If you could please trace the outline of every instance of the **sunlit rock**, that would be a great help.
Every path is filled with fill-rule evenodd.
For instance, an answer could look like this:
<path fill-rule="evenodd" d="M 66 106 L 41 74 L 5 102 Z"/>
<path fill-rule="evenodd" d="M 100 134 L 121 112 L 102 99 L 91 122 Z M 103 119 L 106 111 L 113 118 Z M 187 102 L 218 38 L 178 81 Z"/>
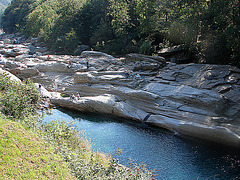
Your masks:
<path fill-rule="evenodd" d="M 41 63 L 36 66 L 37 69 L 41 72 L 51 72 L 66 73 L 71 73 L 75 72 L 71 67 L 70 65 L 64 63 L 48 62 L 44 62 L 46 63 Z"/>
<path fill-rule="evenodd" d="M 126 57 L 116 58 L 112 56 L 101 52 L 91 51 L 83 51 L 80 56 L 60 55 L 46 54 L 45 49 L 40 50 L 36 45 L 36 43 L 32 43 L 32 50 L 35 54 L 29 56 L 29 42 L 27 45 L 5 44 L 0 40 L 0 53 L 5 54 L 5 61 L 1 63 L 4 68 L 12 72 L 22 79 L 30 77 L 35 82 L 37 87 L 43 96 L 50 98 L 52 103 L 67 108 L 85 112 L 103 113 L 140 121 L 171 130 L 180 134 L 209 140 L 239 147 L 240 131 L 240 71 L 237 67 L 226 65 L 194 64 L 178 64 L 166 62 L 165 58 L 154 56 L 148 56 L 140 54 L 130 54 Z M 165 55 L 182 51 L 180 46 L 172 49 L 166 49 Z M 72 94 L 80 94 L 80 99 L 70 100 L 69 96 Z M 42 51 L 46 55 L 36 54 L 37 51 Z M 16 79 L 20 80 L 7 71 Z M 60 93 L 66 97 L 61 97 Z"/>
<path fill-rule="evenodd" d="M 90 112 L 99 113 L 110 114 L 121 117 L 135 120 L 139 120 L 144 119 L 144 118 L 147 114 L 147 113 L 128 104 L 124 102 L 118 100 L 114 95 L 104 94 L 105 95 L 90 97 L 83 97 L 78 100 L 74 99 L 75 100 L 70 100 L 70 98 L 57 98 L 59 99 L 54 98 L 51 102 L 60 106 L 63 107 L 76 110 L 83 112 Z"/>
<path fill-rule="evenodd" d="M 240 140 L 239 131 L 238 134 L 237 134 L 228 127 L 220 126 L 216 124 L 211 125 L 198 122 L 185 121 L 185 119 L 175 119 L 177 118 L 161 115 L 152 115 L 154 116 L 150 116 L 147 122 L 156 126 L 168 129 L 172 131 L 175 131 L 184 135 L 190 136 L 212 141 L 232 146 L 240 148 Z"/>
<path fill-rule="evenodd" d="M 207 107 L 209 109 L 210 107 L 210 111 L 216 112 L 221 110 L 226 102 L 226 98 L 225 100 L 224 97 L 219 94 L 212 91 L 201 89 L 199 89 L 183 85 L 173 86 L 174 85 L 169 85 L 158 83 L 151 83 L 147 85 L 146 85 L 144 89 L 146 91 L 151 92 L 158 95 L 163 99 L 167 98 L 168 99 L 190 106 L 196 107 L 203 108 Z"/>

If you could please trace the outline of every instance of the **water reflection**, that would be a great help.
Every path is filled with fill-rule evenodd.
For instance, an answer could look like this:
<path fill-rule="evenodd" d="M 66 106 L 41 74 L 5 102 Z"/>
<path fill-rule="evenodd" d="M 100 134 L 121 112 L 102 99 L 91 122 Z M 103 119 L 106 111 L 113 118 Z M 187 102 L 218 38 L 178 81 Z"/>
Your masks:
<path fill-rule="evenodd" d="M 45 116 L 43 120 L 48 121 L 56 119 L 68 122 L 72 120 L 77 120 L 75 126 L 80 130 L 86 130 L 87 137 L 91 139 L 93 149 L 100 149 L 107 154 L 109 151 L 114 152 L 118 147 L 124 150 L 119 156 L 114 155 L 123 165 L 128 163 L 127 159 L 129 156 L 134 159 L 139 163 L 144 162 L 151 169 L 156 168 L 158 169 L 159 179 L 207 179 L 211 178 L 216 179 L 235 179 L 240 178 L 240 155 L 237 149 L 229 149 L 219 145 L 205 142 L 184 137 L 176 136 L 171 132 L 161 129 L 149 126 L 145 124 L 127 121 L 125 120 L 107 116 L 102 116 L 91 114 L 80 114 L 79 112 L 69 111 L 62 109 L 55 109 L 51 112 L 54 114 Z"/>

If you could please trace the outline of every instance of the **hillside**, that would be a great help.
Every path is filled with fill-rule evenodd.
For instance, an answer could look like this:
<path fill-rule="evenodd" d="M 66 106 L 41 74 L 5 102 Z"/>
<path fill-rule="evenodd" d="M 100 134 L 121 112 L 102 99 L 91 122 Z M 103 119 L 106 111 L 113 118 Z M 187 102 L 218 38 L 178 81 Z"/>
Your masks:
<path fill-rule="evenodd" d="M 55 153 L 53 148 L 46 145 L 43 140 L 25 128 L 18 122 L 13 122 L 2 119 L 0 114 L 0 151 L 1 153 L 0 157 L 1 161 L 0 172 L 1 179 L 12 179 L 10 178 L 19 179 L 35 179 L 39 178 L 48 179 L 75 179 L 71 174 L 69 168 L 68 170 L 67 165 L 60 156 Z"/>

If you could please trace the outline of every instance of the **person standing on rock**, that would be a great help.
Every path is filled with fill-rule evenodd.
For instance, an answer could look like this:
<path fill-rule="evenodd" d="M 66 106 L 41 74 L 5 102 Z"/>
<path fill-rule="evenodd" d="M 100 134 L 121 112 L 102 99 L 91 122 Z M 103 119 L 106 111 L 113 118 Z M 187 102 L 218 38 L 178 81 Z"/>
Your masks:
<path fill-rule="evenodd" d="M 41 94 L 41 89 L 42 85 L 40 84 L 39 83 L 38 90 Z"/>
<path fill-rule="evenodd" d="M 87 69 L 89 69 L 89 62 L 88 58 L 86 58 L 87 62 L 86 63 Z"/>
<path fill-rule="evenodd" d="M 128 78 L 130 77 L 130 70 L 127 68 L 125 71 L 125 77 Z"/>
<path fill-rule="evenodd" d="M 76 96 L 77 100 L 80 100 L 80 96 L 78 92 Z"/>
<path fill-rule="evenodd" d="M 53 86 L 53 90 L 56 91 L 57 91 L 57 87 L 58 89 L 56 82 L 54 82 Z"/>
<path fill-rule="evenodd" d="M 72 93 L 70 97 L 70 100 L 75 100 L 75 95 Z"/>

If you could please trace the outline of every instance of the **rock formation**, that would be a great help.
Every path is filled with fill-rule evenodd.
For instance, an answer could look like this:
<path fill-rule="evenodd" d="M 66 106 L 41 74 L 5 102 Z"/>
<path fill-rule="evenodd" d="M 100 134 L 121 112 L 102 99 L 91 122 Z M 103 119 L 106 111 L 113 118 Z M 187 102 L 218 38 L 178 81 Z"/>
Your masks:
<path fill-rule="evenodd" d="M 111 114 L 117 116 L 150 124 L 189 136 L 201 138 L 237 147 L 240 147 L 240 69 L 227 65 L 191 64 L 177 64 L 165 61 L 164 57 L 155 57 L 138 54 L 130 54 L 123 58 L 116 58 L 104 53 L 92 51 L 83 51 L 80 56 L 49 55 L 40 48 L 31 43 L 21 44 L 4 44 L 4 38 L 2 38 L 0 53 L 5 56 L 5 63 L 0 63 L 2 68 L 12 73 L 21 79 L 30 78 L 36 83 L 42 84 L 49 92 L 58 91 L 49 94 L 52 103 L 67 108 L 77 110 L 83 112 L 89 112 Z M 80 99 L 70 100 L 69 95 L 80 93 Z M 35 50 L 40 49 L 42 54 L 30 53 L 30 47 Z"/>

